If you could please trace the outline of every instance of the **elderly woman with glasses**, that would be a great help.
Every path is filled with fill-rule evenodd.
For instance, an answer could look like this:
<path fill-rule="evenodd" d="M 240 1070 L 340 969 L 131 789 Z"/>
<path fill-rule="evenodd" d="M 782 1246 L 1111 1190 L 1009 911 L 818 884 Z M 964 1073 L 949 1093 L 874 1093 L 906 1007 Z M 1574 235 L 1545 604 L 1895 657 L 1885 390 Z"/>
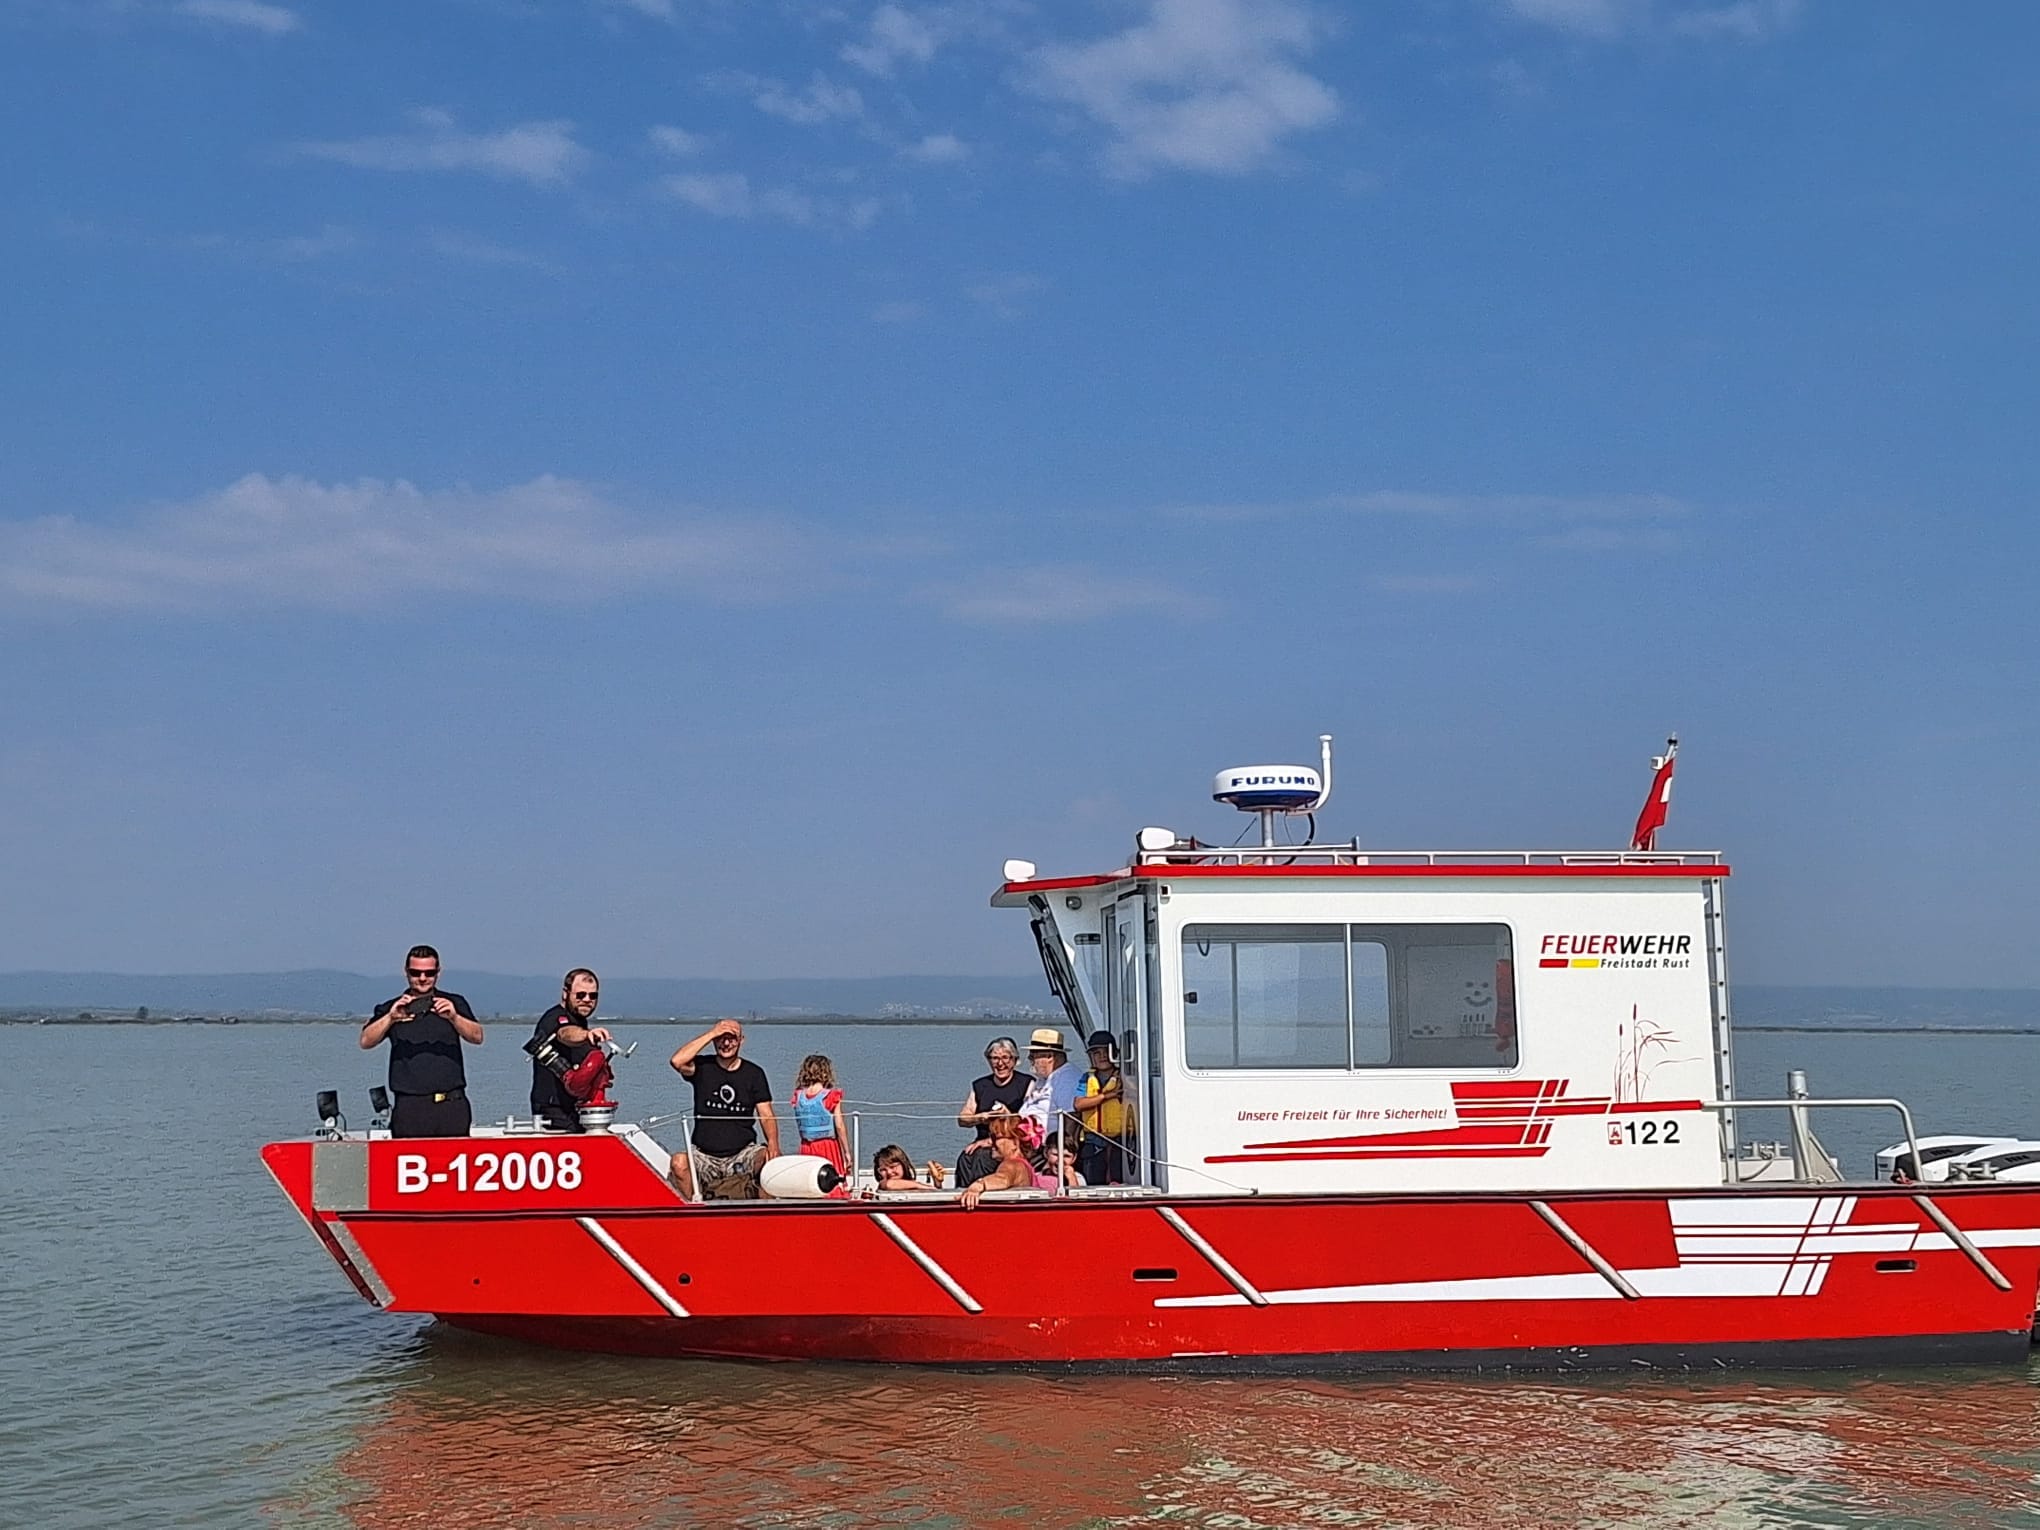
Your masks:
<path fill-rule="evenodd" d="M 995 1161 L 989 1143 L 990 1123 L 1001 1115 L 1017 1114 L 1027 1094 L 1028 1078 L 1019 1071 L 1019 1045 L 1013 1037 L 1003 1036 L 992 1039 L 983 1054 L 991 1071 L 974 1081 L 957 1116 L 958 1126 L 974 1129 L 974 1139 L 958 1158 L 956 1170 L 958 1184 L 983 1176 Z"/>

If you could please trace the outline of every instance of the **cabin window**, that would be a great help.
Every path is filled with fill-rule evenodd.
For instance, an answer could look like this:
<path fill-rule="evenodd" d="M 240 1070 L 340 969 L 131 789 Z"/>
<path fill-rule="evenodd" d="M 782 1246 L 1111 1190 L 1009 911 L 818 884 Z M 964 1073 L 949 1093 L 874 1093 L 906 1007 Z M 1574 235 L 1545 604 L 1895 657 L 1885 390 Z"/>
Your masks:
<path fill-rule="evenodd" d="M 1514 1067 L 1518 1060 L 1511 940 L 1503 924 L 1400 925 L 1209 925 L 1186 925 L 1183 938 L 1185 1061 L 1193 1068 L 1476 1070 Z"/>
<path fill-rule="evenodd" d="M 1192 1068 L 1345 1068 L 1349 1066 L 1345 930 L 1339 925 L 1207 925 L 1186 927 L 1184 943 L 1185 1059 Z"/>

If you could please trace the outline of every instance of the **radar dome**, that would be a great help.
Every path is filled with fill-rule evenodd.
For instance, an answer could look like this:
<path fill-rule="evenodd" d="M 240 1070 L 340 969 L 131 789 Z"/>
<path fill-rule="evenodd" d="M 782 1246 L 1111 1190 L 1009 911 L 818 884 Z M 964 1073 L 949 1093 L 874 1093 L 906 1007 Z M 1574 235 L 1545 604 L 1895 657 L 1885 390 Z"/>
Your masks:
<path fill-rule="evenodd" d="M 1316 768 L 1294 765 L 1249 765 L 1220 771 L 1214 779 L 1212 795 L 1216 801 L 1230 804 L 1243 811 L 1308 812 L 1321 803 L 1325 794 L 1322 775 Z"/>

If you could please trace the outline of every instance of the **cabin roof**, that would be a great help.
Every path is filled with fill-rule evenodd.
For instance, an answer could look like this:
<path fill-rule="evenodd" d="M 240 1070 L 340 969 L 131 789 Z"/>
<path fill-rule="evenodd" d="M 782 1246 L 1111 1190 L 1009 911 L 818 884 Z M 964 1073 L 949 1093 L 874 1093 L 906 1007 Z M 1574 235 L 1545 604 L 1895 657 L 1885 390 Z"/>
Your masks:
<path fill-rule="evenodd" d="M 1534 878 L 1593 879 L 1723 878 L 1731 873 L 1718 851 L 1654 853 L 1602 851 L 1374 851 L 1343 847 L 1213 848 L 1143 853 L 1137 861 L 1108 873 L 1004 882 L 992 897 L 992 906 L 1024 906 L 1030 895 L 1144 881 L 1397 878 L 1504 879 Z"/>

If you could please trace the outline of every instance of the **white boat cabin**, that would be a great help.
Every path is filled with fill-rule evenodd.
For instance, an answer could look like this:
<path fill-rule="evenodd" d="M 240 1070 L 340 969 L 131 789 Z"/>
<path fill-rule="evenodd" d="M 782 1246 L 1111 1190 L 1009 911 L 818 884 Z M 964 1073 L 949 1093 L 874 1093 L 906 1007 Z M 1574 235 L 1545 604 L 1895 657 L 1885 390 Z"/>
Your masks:
<path fill-rule="evenodd" d="M 1213 793 L 1263 815 L 1262 845 L 1222 850 L 1146 829 L 1130 864 L 1102 875 L 1042 878 L 1027 862 L 1011 862 L 993 905 L 1028 910 L 1046 973 L 1080 1038 L 1099 1029 L 1115 1034 L 1134 1119 L 1136 1178 L 1174 1194 L 1710 1186 L 1734 1175 L 1733 1117 L 1709 1106 L 1733 1094 L 1721 901 L 1728 868 L 1715 853 L 1411 852 L 1273 843 L 1271 812 L 1306 812 L 1327 794 L 1312 778 L 1311 790 L 1270 804 Z"/>

